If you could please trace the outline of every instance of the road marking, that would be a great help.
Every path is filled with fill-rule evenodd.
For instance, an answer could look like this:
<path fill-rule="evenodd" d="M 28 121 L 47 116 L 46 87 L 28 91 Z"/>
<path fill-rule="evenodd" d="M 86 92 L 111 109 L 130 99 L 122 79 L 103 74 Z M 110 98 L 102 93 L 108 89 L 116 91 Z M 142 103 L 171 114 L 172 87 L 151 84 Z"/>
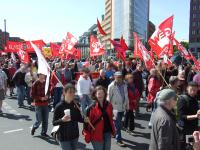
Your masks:
<path fill-rule="evenodd" d="M 2 133 L 6 134 L 10 133 L 17 132 L 24 130 L 25 129 L 17 129 L 13 130 L 5 131 Z"/>

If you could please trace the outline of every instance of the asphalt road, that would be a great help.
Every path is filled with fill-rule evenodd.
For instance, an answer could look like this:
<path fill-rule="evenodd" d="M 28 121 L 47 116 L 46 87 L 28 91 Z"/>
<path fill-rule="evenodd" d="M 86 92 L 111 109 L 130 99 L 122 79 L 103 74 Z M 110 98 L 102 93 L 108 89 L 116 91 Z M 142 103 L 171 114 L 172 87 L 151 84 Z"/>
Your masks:
<path fill-rule="evenodd" d="M 24 108 L 17 108 L 17 102 L 16 97 L 7 97 L 3 104 L 3 108 L 4 114 L 0 116 L 0 150 L 45 150 L 59 150 L 60 148 L 57 142 L 56 142 L 51 138 L 47 139 L 40 136 L 40 128 L 36 131 L 35 136 L 30 136 L 30 128 L 35 120 L 35 114 L 34 110 L 30 110 L 28 107 Z M 150 114 L 146 112 L 145 108 L 143 107 L 145 102 L 141 101 L 140 117 L 136 117 L 136 127 L 134 136 L 131 135 L 124 131 L 122 132 L 122 136 L 127 146 L 126 148 L 122 148 L 115 144 L 115 139 L 112 139 L 112 150 L 148 150 L 150 140 L 150 131 L 148 128 L 148 121 L 150 117 Z M 85 144 L 81 134 L 79 140 L 78 149 L 80 150 L 84 149 L 89 150 L 93 149 L 91 144 Z M 49 135 L 52 128 L 52 117 L 53 113 L 50 112 L 49 119 L 49 131 L 48 133 Z M 80 133 L 82 130 L 82 126 L 80 123 Z M 25 104 L 26 106 L 26 101 Z"/>

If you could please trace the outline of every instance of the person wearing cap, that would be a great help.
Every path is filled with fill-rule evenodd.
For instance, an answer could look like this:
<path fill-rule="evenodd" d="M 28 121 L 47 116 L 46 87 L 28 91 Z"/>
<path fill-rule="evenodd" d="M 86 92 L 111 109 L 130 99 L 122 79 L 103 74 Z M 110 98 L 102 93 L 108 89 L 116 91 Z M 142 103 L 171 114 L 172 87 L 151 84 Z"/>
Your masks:
<path fill-rule="evenodd" d="M 124 147 L 125 145 L 122 140 L 121 130 L 122 126 L 122 119 L 125 111 L 129 109 L 129 105 L 128 92 L 127 86 L 124 81 L 123 78 L 123 76 L 121 72 L 115 72 L 114 76 L 115 80 L 108 86 L 108 100 L 112 103 L 113 107 L 113 112 L 116 112 L 114 113 L 115 121 L 116 133 L 116 137 L 117 143 L 119 146 Z"/>
<path fill-rule="evenodd" d="M 90 70 L 88 68 L 84 68 L 83 67 L 82 72 L 83 73 L 78 80 L 77 85 L 77 92 L 81 102 L 81 109 L 84 115 L 86 112 L 86 108 L 91 105 L 92 102 L 90 98 L 90 94 L 92 89 L 92 82 L 89 76 L 90 74 Z"/>
<path fill-rule="evenodd" d="M 159 106 L 156 110 L 153 115 L 153 122 L 151 136 L 151 140 L 149 148 L 149 150 L 180 150 L 179 135 L 176 126 L 176 119 L 175 115 L 172 110 L 176 107 L 176 102 L 177 98 L 176 93 L 174 90 L 170 89 L 163 89 L 160 93 L 158 97 L 159 99 Z"/>
<path fill-rule="evenodd" d="M 178 120 L 179 126 L 181 126 L 183 128 L 181 132 L 183 134 L 183 138 L 181 140 L 181 145 L 183 150 L 184 150 L 186 146 L 185 143 L 185 136 L 188 135 L 192 135 L 193 132 L 198 130 L 198 118 L 200 118 L 200 111 L 198 107 L 198 99 L 196 98 L 198 90 L 198 84 L 195 82 L 189 82 L 187 88 L 187 93 L 183 95 L 179 96 L 179 99 L 177 103 L 177 108 Z"/>

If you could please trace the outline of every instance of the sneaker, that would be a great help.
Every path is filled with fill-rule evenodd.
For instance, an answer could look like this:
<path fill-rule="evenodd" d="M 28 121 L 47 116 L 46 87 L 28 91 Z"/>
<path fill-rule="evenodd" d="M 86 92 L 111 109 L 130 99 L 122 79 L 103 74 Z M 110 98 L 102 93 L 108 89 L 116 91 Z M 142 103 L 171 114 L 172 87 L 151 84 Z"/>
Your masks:
<path fill-rule="evenodd" d="M 41 133 L 42 138 L 43 137 L 47 137 L 45 138 L 51 137 L 49 135 L 45 133 Z"/>
<path fill-rule="evenodd" d="M 33 127 L 31 129 L 31 135 L 33 136 L 35 132 L 36 129 Z"/>
<path fill-rule="evenodd" d="M 52 107 L 51 112 L 54 112 L 54 108 L 53 109 Z"/>
<path fill-rule="evenodd" d="M 129 134 L 133 136 L 135 135 L 134 131 L 132 130 L 133 131 L 129 131 Z"/>
<path fill-rule="evenodd" d="M 126 147 L 126 145 L 121 141 L 117 141 L 117 145 L 119 145 L 121 147 Z"/>

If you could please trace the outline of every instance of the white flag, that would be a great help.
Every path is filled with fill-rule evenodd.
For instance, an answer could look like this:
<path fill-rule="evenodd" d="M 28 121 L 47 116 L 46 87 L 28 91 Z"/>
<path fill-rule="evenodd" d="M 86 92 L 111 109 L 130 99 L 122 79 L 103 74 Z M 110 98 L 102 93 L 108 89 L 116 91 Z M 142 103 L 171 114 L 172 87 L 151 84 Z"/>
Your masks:
<path fill-rule="evenodd" d="M 50 72 L 50 68 L 46 60 L 42 54 L 40 49 L 34 44 L 31 42 L 31 44 L 35 51 L 38 59 L 38 74 L 43 74 L 47 76 L 46 78 L 45 89 L 45 95 L 47 94 L 49 86 Z"/>

